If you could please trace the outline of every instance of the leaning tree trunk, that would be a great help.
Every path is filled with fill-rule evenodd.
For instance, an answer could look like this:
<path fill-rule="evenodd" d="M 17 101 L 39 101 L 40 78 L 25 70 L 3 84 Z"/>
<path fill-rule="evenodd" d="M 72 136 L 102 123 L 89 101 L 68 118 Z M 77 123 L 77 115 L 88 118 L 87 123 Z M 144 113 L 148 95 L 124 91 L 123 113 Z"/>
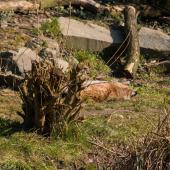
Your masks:
<path fill-rule="evenodd" d="M 129 35 L 128 48 L 128 54 L 127 63 L 125 65 L 124 69 L 127 74 L 127 76 L 133 78 L 136 74 L 138 67 L 140 58 L 140 52 L 139 41 L 137 27 L 137 20 L 136 11 L 134 7 L 130 6 L 126 6 L 125 11 L 125 31 L 127 35 L 128 37 Z"/>

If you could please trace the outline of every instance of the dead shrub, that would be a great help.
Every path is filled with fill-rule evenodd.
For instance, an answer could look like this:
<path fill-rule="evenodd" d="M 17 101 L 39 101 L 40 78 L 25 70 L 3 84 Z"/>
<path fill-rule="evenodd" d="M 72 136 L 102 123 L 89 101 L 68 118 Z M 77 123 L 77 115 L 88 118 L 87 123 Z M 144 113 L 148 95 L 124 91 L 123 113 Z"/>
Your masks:
<path fill-rule="evenodd" d="M 25 80 L 20 89 L 21 97 L 23 101 L 23 105 L 22 107 L 24 112 L 23 116 L 24 120 L 23 126 L 25 130 L 35 129 L 41 134 L 49 137 L 54 129 L 58 136 L 62 136 L 67 130 L 69 123 L 75 121 L 78 117 L 82 102 L 80 96 L 80 92 L 82 89 L 82 84 L 86 78 L 85 74 L 85 70 L 84 70 L 82 65 L 78 65 L 70 69 L 67 73 L 63 73 L 61 69 L 57 67 L 54 61 L 50 60 L 44 60 L 44 61 L 32 63 L 32 68 L 31 72 L 27 74 Z"/>
<path fill-rule="evenodd" d="M 100 169 L 104 169 L 125 170 L 137 170 L 135 169 L 142 170 L 169 170 L 170 168 L 170 114 L 166 114 L 166 115 L 163 120 L 158 123 L 157 129 L 152 132 L 148 133 L 143 139 L 139 139 L 139 142 L 134 145 L 129 145 L 117 142 L 115 145 L 105 144 L 102 141 L 96 140 L 92 142 L 93 146 L 93 152 L 94 162 L 96 162 L 96 166 Z"/>
<path fill-rule="evenodd" d="M 150 132 L 152 133 L 148 134 L 144 140 L 143 144 L 141 148 L 141 155 L 142 165 L 143 169 L 154 170 L 169 170 L 170 168 L 170 114 L 166 114 L 165 118 L 160 122 L 159 123 L 155 132 Z"/>

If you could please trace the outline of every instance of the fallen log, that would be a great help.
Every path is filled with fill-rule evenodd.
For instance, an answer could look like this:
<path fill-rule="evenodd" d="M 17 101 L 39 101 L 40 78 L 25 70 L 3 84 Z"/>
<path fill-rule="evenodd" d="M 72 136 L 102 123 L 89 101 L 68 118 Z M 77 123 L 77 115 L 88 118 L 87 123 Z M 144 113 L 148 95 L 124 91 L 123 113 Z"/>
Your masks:
<path fill-rule="evenodd" d="M 127 35 L 128 36 L 129 36 L 128 46 L 128 50 L 127 57 L 128 55 L 127 61 L 124 68 L 126 74 L 129 78 L 133 78 L 136 74 L 138 68 L 140 57 L 139 59 L 140 53 L 139 40 L 137 28 L 137 20 L 136 11 L 134 7 L 130 6 L 126 6 L 125 11 L 125 31 Z"/>
<path fill-rule="evenodd" d="M 170 61 L 168 60 L 164 60 L 166 61 L 154 62 L 150 62 L 152 63 L 145 64 L 145 66 L 150 67 L 156 67 L 160 65 L 170 65 Z"/>
<path fill-rule="evenodd" d="M 77 6 L 81 6 L 91 11 L 96 13 L 99 12 L 108 12 L 109 10 L 108 8 L 98 3 L 93 0 L 47 0 L 40 0 L 35 3 L 36 2 L 29 2 L 25 0 L 10 0 L 8 1 L 4 0 L 0 2 L 0 11 L 7 11 L 30 10 L 43 9 L 58 6 L 71 6 L 69 5 Z"/>
<path fill-rule="evenodd" d="M 168 73 L 169 75 L 170 71 L 170 60 L 167 60 L 158 62 L 157 61 L 145 64 L 145 66 L 147 69 L 149 71 L 154 68 L 162 68 L 161 71 L 165 73 Z"/>

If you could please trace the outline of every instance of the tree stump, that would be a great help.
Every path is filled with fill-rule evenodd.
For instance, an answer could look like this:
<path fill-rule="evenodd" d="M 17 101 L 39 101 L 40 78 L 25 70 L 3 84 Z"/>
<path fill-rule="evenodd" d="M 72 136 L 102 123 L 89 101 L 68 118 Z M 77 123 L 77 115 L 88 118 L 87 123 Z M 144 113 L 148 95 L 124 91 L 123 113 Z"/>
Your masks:
<path fill-rule="evenodd" d="M 56 135 L 61 136 L 65 135 L 67 131 L 69 123 L 75 122 L 78 118 L 81 107 L 82 99 L 81 101 L 80 93 L 82 89 L 82 85 L 86 78 L 86 74 L 84 68 L 84 66 L 79 64 L 68 71 L 68 73 L 63 73 L 61 69 L 56 65 L 54 61 L 50 60 L 44 60 L 40 62 L 33 62 L 31 72 L 26 74 L 26 77 L 23 84 L 21 85 L 20 92 L 23 103 L 22 107 L 24 112 L 22 116 L 24 120 L 23 127 L 26 131 L 27 130 L 35 129 L 39 134 L 43 134 L 45 136 L 50 136 L 53 131 L 55 131 Z"/>
<path fill-rule="evenodd" d="M 134 7 L 130 6 L 126 6 L 125 11 L 125 31 L 127 36 L 129 36 L 128 47 L 128 51 L 127 56 L 128 54 L 127 63 L 125 65 L 124 69 L 127 76 L 133 78 L 136 74 L 139 63 L 140 57 L 140 53 L 139 40 L 137 28 L 137 20 L 136 11 Z"/>

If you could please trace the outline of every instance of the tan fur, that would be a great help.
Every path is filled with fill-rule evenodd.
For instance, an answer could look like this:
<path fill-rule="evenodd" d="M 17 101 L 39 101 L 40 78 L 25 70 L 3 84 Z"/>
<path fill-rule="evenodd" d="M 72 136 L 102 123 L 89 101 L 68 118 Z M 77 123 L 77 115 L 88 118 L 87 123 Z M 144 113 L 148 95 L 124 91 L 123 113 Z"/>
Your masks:
<path fill-rule="evenodd" d="M 128 87 L 128 86 L 121 83 L 115 82 L 108 82 L 106 83 L 94 84 L 90 85 L 84 89 L 81 93 L 82 98 L 90 98 L 94 100 L 94 101 L 101 102 L 106 100 L 119 99 L 128 99 L 132 96 L 133 90 Z"/>

